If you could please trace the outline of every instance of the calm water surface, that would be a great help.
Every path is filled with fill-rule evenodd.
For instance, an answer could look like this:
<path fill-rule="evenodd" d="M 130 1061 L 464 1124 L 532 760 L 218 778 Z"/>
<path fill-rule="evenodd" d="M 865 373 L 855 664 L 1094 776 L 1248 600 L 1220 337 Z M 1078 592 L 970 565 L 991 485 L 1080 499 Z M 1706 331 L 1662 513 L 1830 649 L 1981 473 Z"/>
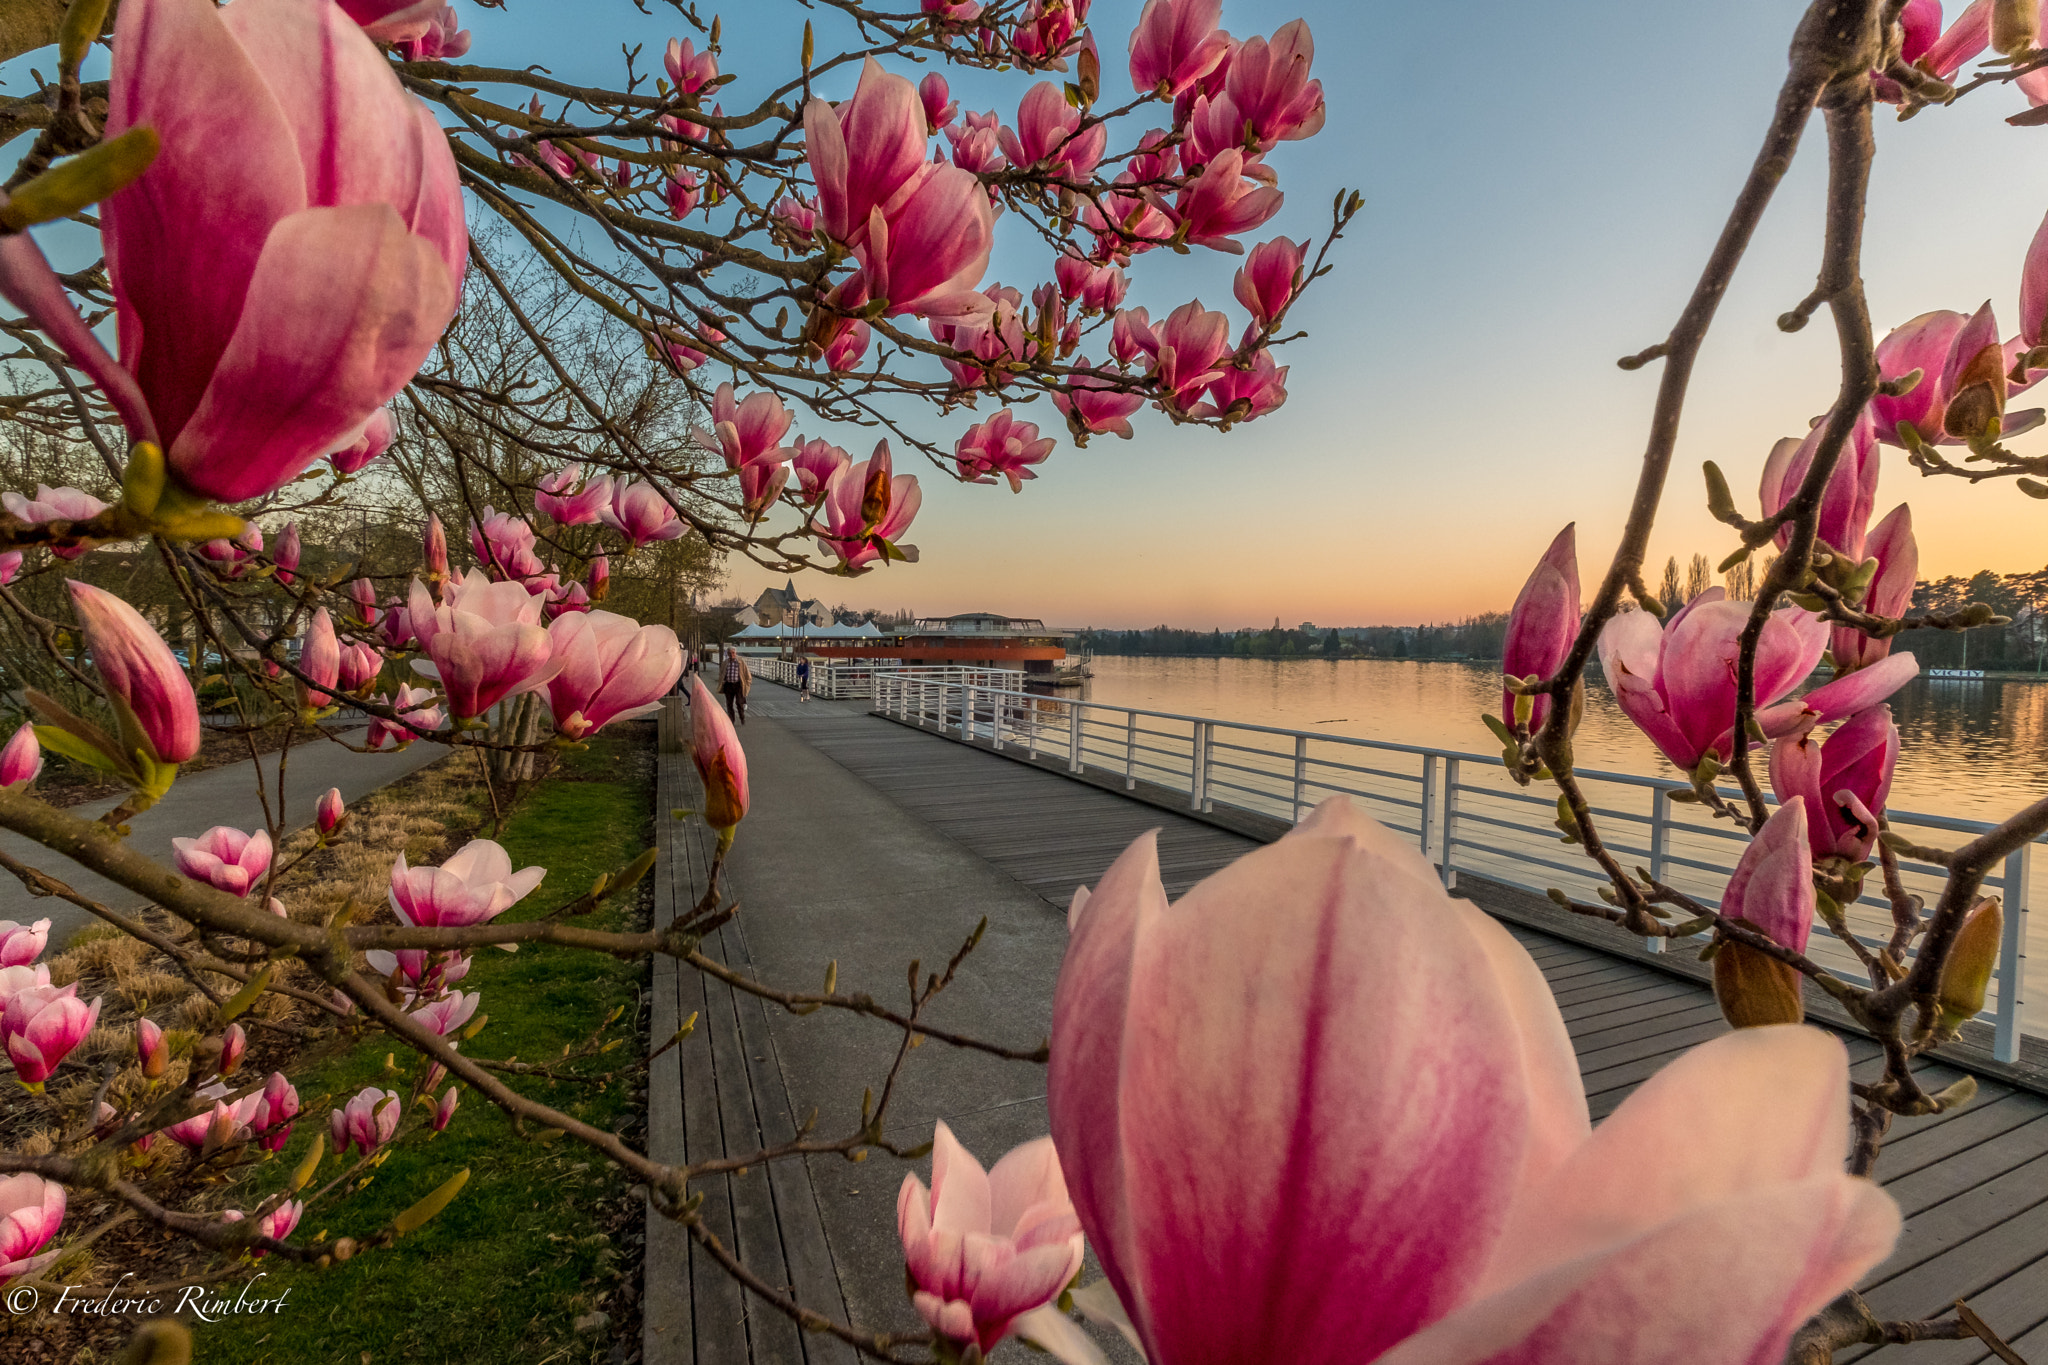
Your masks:
<path fill-rule="evenodd" d="M 1096 657 L 1085 700 L 1250 723 L 1492 754 L 1499 746 L 1477 716 L 1499 704 L 1497 665 L 1383 660 L 1280 660 Z M 1897 809 L 1985 820 L 2000 819 L 2048 791 L 2048 683 L 1916 680 L 1891 699 L 1903 744 L 1890 803 Z M 1604 682 L 1589 683 L 1586 714 L 1575 745 L 1580 766 L 1647 775 L 1675 776 L 1675 770 L 1620 712 Z"/>

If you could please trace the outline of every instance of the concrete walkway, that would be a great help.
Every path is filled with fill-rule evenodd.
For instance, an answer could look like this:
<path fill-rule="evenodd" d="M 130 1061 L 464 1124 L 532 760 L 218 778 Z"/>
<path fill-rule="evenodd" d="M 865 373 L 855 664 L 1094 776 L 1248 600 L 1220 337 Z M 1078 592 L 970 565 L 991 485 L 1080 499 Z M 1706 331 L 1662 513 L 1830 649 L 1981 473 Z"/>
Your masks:
<path fill-rule="evenodd" d="M 252 831 L 266 824 L 251 765 L 246 760 L 180 777 L 162 802 L 131 820 L 130 844 L 152 857 L 169 862 L 173 837 L 192 837 L 217 824 Z M 324 739 L 292 747 L 285 775 L 285 816 L 292 831 L 312 823 L 314 802 L 330 788 L 339 788 L 345 802 L 353 802 L 447 754 L 445 746 L 418 741 L 402 752 L 357 753 Z M 144 900 L 12 832 L 0 831 L 0 849 L 117 910 L 138 906 Z M 52 919 L 51 945 L 55 946 L 95 919 L 87 912 L 57 898 L 33 898 L 17 879 L 0 873 L 0 919 L 28 922 L 45 917 Z M 275 802 L 278 754 L 269 754 L 260 759 L 264 788 Z M 93 819 L 118 804 L 117 799 L 72 808 L 75 813 Z M 350 742 L 361 743 L 363 730 L 345 732 Z"/>

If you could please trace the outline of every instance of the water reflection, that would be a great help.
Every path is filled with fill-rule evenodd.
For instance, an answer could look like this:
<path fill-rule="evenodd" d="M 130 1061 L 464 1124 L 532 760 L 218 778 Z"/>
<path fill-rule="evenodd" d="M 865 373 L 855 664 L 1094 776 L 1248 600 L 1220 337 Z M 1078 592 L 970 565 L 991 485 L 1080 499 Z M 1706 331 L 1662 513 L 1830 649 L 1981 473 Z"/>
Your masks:
<path fill-rule="evenodd" d="M 1495 665 L 1391 660 L 1287 660 L 1097 657 L 1082 696 L 1087 700 L 1258 724 L 1492 754 L 1499 748 L 1477 717 L 1500 703 Z M 1898 809 L 1984 820 L 2000 819 L 2048 791 L 2048 682 L 1922 680 L 1907 685 L 1892 701 L 1903 744 L 1891 802 Z M 1675 775 L 1675 770 L 1619 711 L 1603 681 L 1591 682 L 1576 750 L 1581 767 L 1639 774 Z"/>

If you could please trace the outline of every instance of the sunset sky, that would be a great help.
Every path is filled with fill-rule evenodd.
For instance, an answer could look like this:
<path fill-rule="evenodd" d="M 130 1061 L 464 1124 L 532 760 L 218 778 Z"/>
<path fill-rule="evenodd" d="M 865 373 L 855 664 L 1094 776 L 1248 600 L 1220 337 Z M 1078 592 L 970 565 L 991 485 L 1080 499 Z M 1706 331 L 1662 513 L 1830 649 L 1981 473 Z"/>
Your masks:
<path fill-rule="evenodd" d="M 1141 412 L 1136 439 L 1073 448 L 1047 402 L 1019 409 L 1063 442 L 1024 491 L 961 484 L 918 464 L 926 499 L 909 536 L 924 558 L 849 580 L 809 574 L 799 586 L 829 603 L 943 613 L 980 608 L 1093 626 L 1410 623 L 1504 608 L 1557 528 L 1577 521 L 1584 578 L 1595 580 L 1615 542 L 1643 445 L 1658 368 L 1625 375 L 1613 362 L 1667 334 L 1753 156 L 1780 79 L 1796 3 L 1749 0 L 1702 6 L 1603 0 L 1471 0 L 1452 6 L 1348 0 L 1225 0 L 1224 25 L 1241 38 L 1307 16 L 1330 109 L 1324 133 L 1272 155 L 1289 200 L 1277 219 L 1246 239 L 1320 237 L 1339 188 L 1361 189 L 1366 208 L 1335 254 L 1336 267 L 1289 316 L 1311 336 L 1282 349 L 1292 398 L 1282 410 L 1224 436 Z M 1922 311 L 1995 303 L 2006 335 L 2014 333 L 2022 253 L 2048 205 L 2048 128 L 2014 129 L 2001 120 L 2025 105 L 2015 91 L 1988 89 L 1902 124 L 1882 106 L 1864 271 L 1880 333 Z M 1716 458 L 1750 507 L 1769 446 L 1824 410 L 1836 387 L 1834 330 L 1824 314 L 1799 335 L 1779 334 L 1773 320 L 1810 290 L 1819 254 L 1823 150 L 1817 121 L 1721 311 L 1697 372 L 1652 558 L 1726 553 L 1733 540 L 1704 514 L 1699 462 Z M 2048 562 L 2048 508 L 2005 485 L 1924 479 L 1888 449 L 1878 512 L 1911 498 L 1925 575 L 2035 569 Z M 504 11 L 455 0 L 476 41 L 468 61 L 520 65 L 542 54 L 557 78 L 616 83 L 622 44 L 644 43 L 643 73 L 678 25 L 619 0 L 511 0 Z M 725 12 L 723 68 L 740 76 L 724 102 L 736 108 L 790 73 L 806 15 L 820 17 L 820 50 L 834 50 L 823 12 L 779 3 Z M 1140 257 L 1129 301 L 1161 314 L 1193 296 L 1243 321 L 1229 284 L 1239 258 L 1200 250 Z M 1095 0 L 1106 96 L 1129 92 L 1124 43 L 1141 0 Z M 1050 257 L 1002 222 L 989 278 L 1029 289 L 1050 274 Z M 1025 79 L 952 73 L 962 105 L 1013 117 Z M 945 446 L 995 407 L 985 398 L 977 413 L 921 414 L 918 429 Z M 736 562 L 730 589 L 751 600 L 771 577 Z M 851 429 L 832 435 L 863 458 L 874 438 Z M 2047 430 L 2018 440 L 2020 451 L 2048 450 Z M 824 434 L 805 414 L 793 432 Z"/>

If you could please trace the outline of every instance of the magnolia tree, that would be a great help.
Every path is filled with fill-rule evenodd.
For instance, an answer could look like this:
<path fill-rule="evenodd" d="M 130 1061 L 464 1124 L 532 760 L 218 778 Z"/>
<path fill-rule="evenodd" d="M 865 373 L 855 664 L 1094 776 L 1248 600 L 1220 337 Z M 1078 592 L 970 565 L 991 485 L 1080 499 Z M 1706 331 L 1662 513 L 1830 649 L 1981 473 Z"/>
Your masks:
<path fill-rule="evenodd" d="M 0 1151 L 0 1279 L 34 1278 L 95 1231 L 66 1225 L 67 1199 L 85 1191 L 213 1250 L 329 1265 L 407 1234 L 457 1195 L 459 1175 L 395 1221 L 322 1243 L 293 1235 L 309 1202 L 345 1224 L 350 1177 L 390 1147 L 457 1124 L 464 1092 L 609 1157 L 764 1305 L 881 1359 L 975 1361 L 1013 1335 L 1071 1362 L 1105 1359 L 1077 1312 L 1159 1361 L 1823 1361 L 1850 1345 L 1990 1334 L 1976 1318 L 1881 1322 L 1849 1290 L 1896 1239 L 1898 1208 L 1867 1179 L 1892 1120 L 1961 1104 L 1969 1083 L 1929 1095 L 1912 1065 L 1981 1008 L 2002 924 L 1986 870 L 2048 828 L 2048 800 L 1953 851 L 1905 845 L 1884 827 L 1897 736 L 1884 701 L 1916 669 L 1898 634 L 1990 624 L 1989 609 L 1907 615 L 1916 564 L 1908 509 L 1872 521 L 1883 446 L 1927 472 L 2048 493 L 2048 461 L 2003 444 L 2038 419 L 2007 402 L 2048 370 L 2048 230 L 2023 265 L 2021 334 L 2003 340 L 1990 313 L 1928 312 L 1876 340 L 1857 261 L 1875 104 L 1925 116 L 1979 88 L 2048 99 L 2034 0 L 1978 0 L 1945 27 L 1938 0 L 1814 0 L 1754 168 L 1677 327 L 1624 367 L 1663 363 L 1657 411 L 1621 547 L 1586 603 L 1567 527 L 1514 605 L 1496 733 L 1516 779 L 1558 788 L 1561 826 L 1609 879 L 1602 903 L 1559 902 L 1647 937 L 1706 936 L 1729 1033 L 1670 1064 L 1594 1130 L 1560 1013 L 1526 952 L 1404 844 L 1339 800 L 1170 906 L 1148 838 L 1074 901 L 1049 1042 L 1026 1047 L 949 1032 L 927 1016 L 979 935 L 902 1005 L 751 980 L 699 949 L 734 912 L 717 885 L 671 923 L 612 933 L 574 922 L 635 883 L 651 854 L 531 920 L 504 922 L 546 879 L 479 837 L 437 867 L 390 866 L 390 919 L 273 896 L 300 815 L 277 800 L 266 829 L 190 829 L 167 868 L 122 842 L 128 818 L 166 798 L 201 746 L 200 700 L 283 742 L 474 747 L 489 779 L 660 704 L 684 665 L 674 630 L 603 610 L 613 568 L 666 545 L 854 575 L 912 557 L 918 465 L 1016 490 L 1056 448 L 1156 420 L 1231 428 L 1285 401 L 1287 313 L 1360 205 L 1341 195 L 1318 242 L 1258 235 L 1282 208 L 1285 150 L 1325 121 L 1307 26 L 1233 37 L 1216 0 L 1148 0 L 1132 33 L 1100 46 L 1084 0 L 929 0 L 903 13 L 826 0 L 811 11 L 846 36 L 769 62 L 684 5 L 658 71 L 628 49 L 614 89 L 564 84 L 436 5 L 347 0 L 124 0 L 104 88 L 79 79 L 107 5 L 78 0 L 60 20 L 22 3 L 13 54 L 56 42 L 58 81 L 0 116 L 35 139 L 0 204 L 0 275 L 18 367 L 43 366 L 9 411 L 52 473 L 5 495 L 0 603 L 45 657 L 0 765 L 0 824 L 154 903 L 137 916 L 74 890 L 57 858 L 5 868 L 145 942 L 205 993 L 202 1030 L 135 1017 L 132 1066 L 80 1064 L 102 1004 L 49 980 L 47 923 L 0 926 L 0 1026 L 12 1068 L 53 1125 L 40 1150 Z M 927 1137 L 887 1129 L 892 1068 L 858 1129 L 701 1166 L 667 1164 L 521 1090 L 535 1067 L 487 1057 L 469 954 L 487 945 L 673 958 L 787 1009 L 854 1013 L 941 1045 L 1047 1064 L 1051 1134 L 984 1167 L 939 1125 L 929 1183 L 905 1176 L 897 1216 L 919 1334 L 835 1320 L 757 1274 L 698 1217 L 693 1180 L 810 1153 L 922 1155 Z M 1821 279 L 1783 327 L 1828 307 L 1840 335 L 1843 380 L 1825 415 L 1762 462 L 1754 509 L 1709 465 L 1708 503 L 1737 536 L 1729 564 L 1776 546 L 1753 603 L 1706 594 L 1669 614 L 1641 578 L 1693 363 L 1722 294 L 1817 108 L 1828 131 L 1829 213 Z M 1572 733 L 1595 652 L 1620 703 L 1749 846 L 1714 909 L 1619 862 L 1575 778 Z M 304 1112 L 288 1071 L 243 1075 L 251 1030 L 382 1030 L 416 1058 L 408 1095 L 371 1087 L 321 1115 Z M 722 863 L 751 802 L 739 739 L 697 683 L 690 745 Z M 1161 249 L 1226 269 L 1241 315 L 1128 294 Z M 1885 1045 L 1883 1077 L 1851 1087 L 1842 1048 L 1801 1023 L 1808 980 Z M 286 1188 L 244 1211 L 181 1205 L 194 1181 L 276 1154 L 296 1164 Z M 129 794 L 91 822 L 34 795 L 45 749 L 102 772 Z M 420 536 L 410 563 L 370 570 L 335 528 L 368 495 Z M 99 233 L 100 263 L 59 275 L 27 229 L 64 219 Z M 1875 950 L 1845 920 L 1873 873 L 1895 927 Z M 962 110 L 945 72 L 1009 78 L 1002 108 Z M 1010 286 L 987 278 L 998 225 L 1038 267 Z M 1843 978 L 1806 955 L 1816 918 L 1866 969 Z M 154 597 L 90 581 L 109 555 L 162 580 Z M 1948 871 L 1931 907 L 1902 887 L 1902 855 Z M 311 812 L 318 842 L 350 837 L 334 793 Z M 1787 700 L 1825 656 L 1836 680 Z M 331 1145 L 343 1174 L 313 1187 Z"/>

